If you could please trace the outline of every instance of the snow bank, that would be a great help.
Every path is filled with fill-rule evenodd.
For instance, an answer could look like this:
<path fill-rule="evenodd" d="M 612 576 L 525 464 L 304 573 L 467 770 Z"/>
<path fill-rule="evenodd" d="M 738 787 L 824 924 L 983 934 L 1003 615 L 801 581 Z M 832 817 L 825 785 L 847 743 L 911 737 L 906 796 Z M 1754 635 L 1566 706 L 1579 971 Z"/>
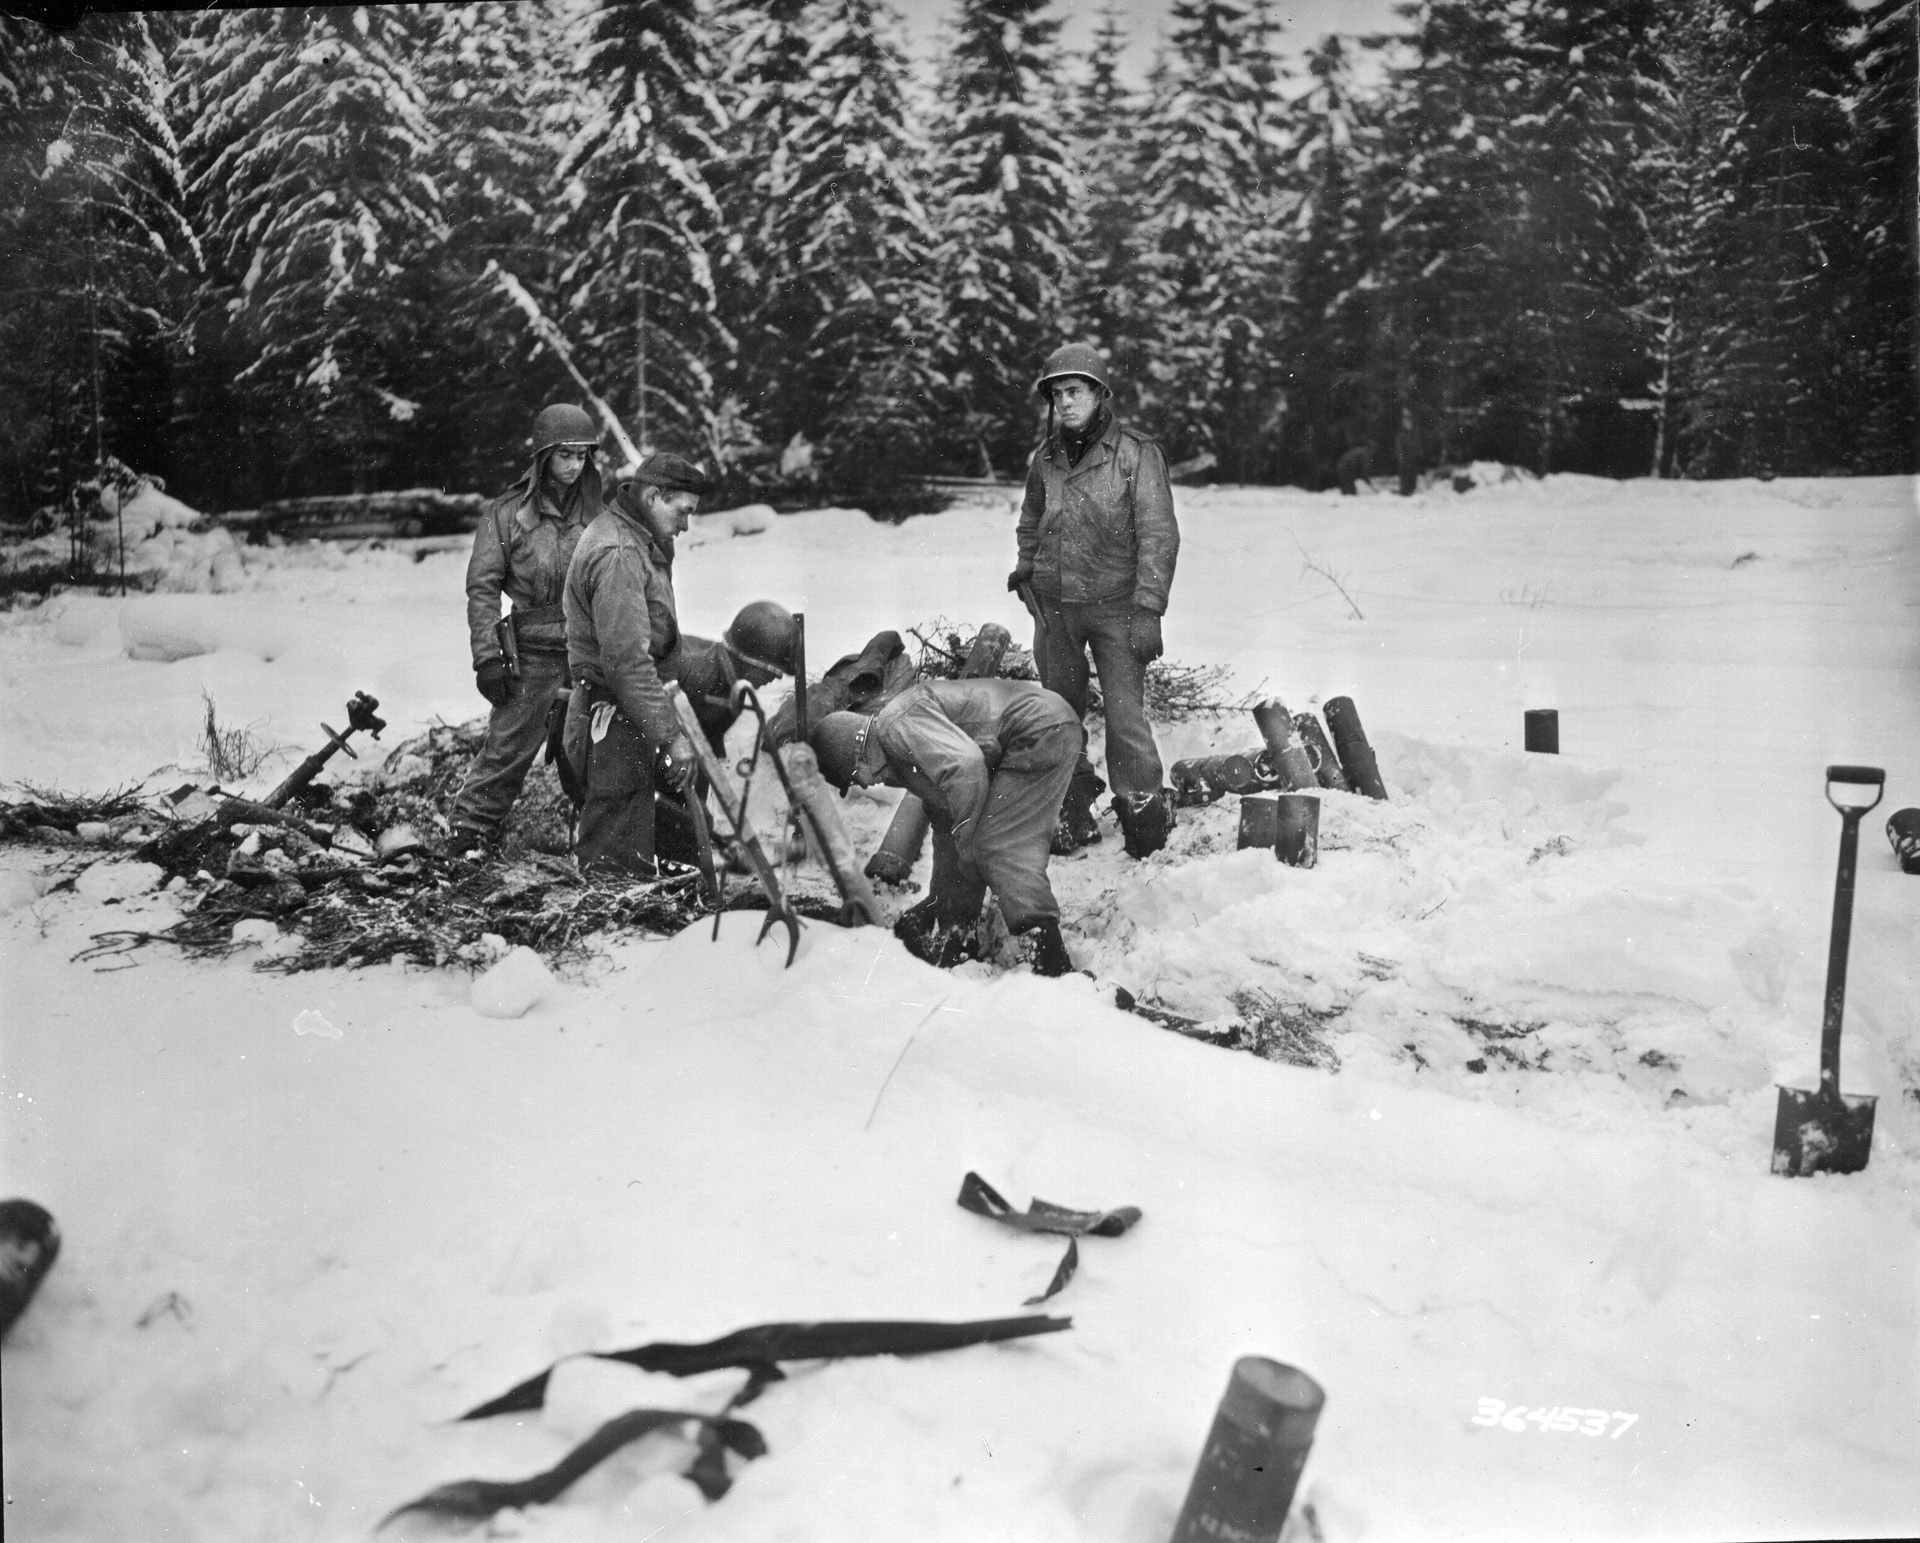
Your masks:
<path fill-rule="evenodd" d="M 1074 1319 L 1068 1334 L 935 1356 L 798 1366 L 746 1410 L 770 1448 L 710 1507 L 676 1476 L 685 1448 L 644 1442 L 544 1506 L 501 1523 L 535 1539 L 622 1536 L 642 1517 L 692 1537 L 1165 1539 L 1232 1358 L 1255 1349 L 1308 1369 L 1330 1392 L 1300 1498 L 1325 1538 L 1485 1536 L 1490 1496 L 1514 1535 L 1629 1536 L 1674 1529 L 1887 1531 L 1917 1498 L 1902 1436 L 1916 1403 L 1913 1220 L 1899 1170 L 1786 1186 L 1763 1173 L 1770 1087 L 1741 1106 L 1751 1134 L 1736 1165 L 1704 1151 L 1688 1126 L 1565 1129 L 1435 1091 L 1278 1066 L 1192 1044 L 1109 1008 L 1089 981 L 943 975 L 914 962 L 882 931 L 809 926 L 791 971 L 748 914 L 613 952 L 603 982 L 533 1028 L 476 1016 L 456 973 L 393 969 L 289 980 L 155 957 L 90 983 L 87 1035 L 74 1035 L 61 1000 L 83 912 L 63 911 L 4 940 L 25 1032 L 11 1036 L 10 1071 L 30 1093 L 28 1167 L 9 1172 L 60 1214 L 70 1248 L 7 1346 L 7 1446 L 18 1515 L 39 1536 L 115 1536 L 129 1515 L 147 1529 L 360 1538 L 385 1510 L 441 1482 L 543 1470 L 607 1417 L 629 1407 L 711 1408 L 739 1387 L 737 1372 L 681 1382 L 602 1363 L 567 1363 L 538 1413 L 462 1424 L 451 1417 L 562 1356 L 789 1319 L 1006 1316 L 1047 1282 L 1059 1242 L 1016 1235 L 954 1205 L 960 1175 L 975 1168 L 1010 1196 L 1144 1211 L 1125 1238 L 1083 1240 L 1081 1274 L 1051 1308 Z M 1485 1401 L 1607 1411 L 1602 1438 L 1475 1425 Z M 308 1011 L 341 1029 L 340 1039 L 286 1032 Z M 102 1103 L 135 1066 L 143 1097 Z"/>
<path fill-rule="evenodd" d="M 98 902 L 116 902 L 155 889 L 165 876 L 163 870 L 151 863 L 107 860 L 92 864 L 81 872 L 75 880 L 75 891 L 84 898 Z"/>
<path fill-rule="evenodd" d="M 155 596 L 125 603 L 119 613 L 119 630 L 128 659 L 167 663 L 226 650 L 269 664 L 293 647 L 298 636 L 298 622 L 281 607 L 264 605 L 214 607 L 195 597 Z"/>
<path fill-rule="evenodd" d="M 204 520 L 202 513 L 144 480 L 119 511 L 120 520 L 129 535 L 144 540 L 161 531 L 186 529 Z M 112 513 L 112 488 L 103 491 L 102 500 Z"/>
<path fill-rule="evenodd" d="M 48 881 L 44 875 L 17 869 L 8 869 L 0 873 L 0 914 L 10 913 L 31 905 L 47 891 Z"/>
<path fill-rule="evenodd" d="M 699 545 L 717 539 L 761 535 L 772 529 L 777 517 L 772 506 L 762 503 L 698 515 L 691 520 L 689 530 L 681 540 L 688 546 Z"/>
<path fill-rule="evenodd" d="M 73 960 L 99 931 L 165 927 L 178 896 L 87 897 L 14 847 L 0 852 L 0 947 L 8 1124 L 0 1188 L 47 1202 L 67 1233 L 63 1257 L 4 1348 L 10 1529 L 40 1537 L 353 1537 L 435 1483 L 541 1471 L 605 1416 L 636 1403 L 710 1409 L 738 1378 L 674 1384 L 601 1363 L 567 1363 L 538 1414 L 460 1424 L 451 1417 L 562 1356 L 787 1319 L 1006 1316 L 1047 1284 L 1060 1253 L 952 1203 L 969 1168 L 1015 1199 L 1143 1209 L 1125 1238 L 1085 1240 L 1080 1274 L 1055 1303 L 1072 1332 L 940 1356 L 796 1367 L 746 1411 L 770 1446 L 711 1507 L 675 1474 L 685 1450 L 649 1441 L 496 1530 L 530 1538 L 965 1538 L 1162 1543 L 1233 1358 L 1259 1351 L 1308 1369 L 1330 1392 L 1293 1523 L 1300 1538 L 1901 1535 L 1920 1511 L 1911 1435 L 1920 1425 L 1920 1099 L 1919 881 L 1899 873 L 1876 827 L 1863 832 L 1847 1005 L 1846 1083 L 1880 1089 L 1873 1161 L 1862 1175 L 1788 1182 L 1767 1173 L 1778 1071 L 1809 1068 L 1821 1017 L 1837 822 L 1819 795 L 1827 762 L 1886 764 L 1889 808 L 1919 804 L 1920 688 L 1908 619 L 1920 601 L 1910 481 L 1665 484 L 1552 479 L 1361 500 L 1260 489 L 1178 490 L 1184 538 L 1168 650 L 1304 706 L 1349 693 L 1371 731 L 1393 799 L 1324 797 L 1319 865 L 1303 872 L 1235 847 L 1231 803 L 1183 813 L 1167 852 L 1134 864 L 1107 839 L 1051 869 L 1076 964 L 1196 1019 L 1255 1013 L 1340 1058 L 1334 1074 L 1220 1050 L 1117 1012 L 1093 980 L 921 967 L 881 930 L 808 925 L 792 970 L 749 913 L 663 941 L 618 943 L 512 1020 L 486 1016 L 467 965 L 273 976 L 248 965 L 301 940 L 261 921 L 257 948 L 208 966 L 151 947 L 101 969 Z M 458 552 L 247 548 L 248 593 L 59 599 L 0 618 L 0 776 L 95 792 L 190 754 L 204 704 L 303 754 L 354 688 L 380 696 L 390 745 L 434 720 L 475 717 Z M 880 526 L 854 510 L 813 513 L 690 550 L 676 573 L 686 627 L 710 634 L 761 595 L 805 611 L 818 660 L 938 616 L 1026 628 L 1004 586 L 1013 522 L 1003 506 Z M 1257 740 L 1239 715 L 1162 728 L 1166 758 Z M 1520 753 L 1523 708 L 1558 706 L 1564 756 Z M 859 844 L 877 841 L 894 799 L 855 797 L 842 806 Z M 1573 1408 L 1606 1414 L 1598 1437 L 1539 1428 Z M 1365 619 L 1300 562 L 1303 547 L 1344 578 Z M 133 660 L 130 639 L 205 650 Z"/>
<path fill-rule="evenodd" d="M 551 993 L 556 983 L 538 954 L 527 947 L 516 947 L 474 980 L 471 992 L 472 1003 L 476 1011 L 489 1018 L 519 1018 Z"/>

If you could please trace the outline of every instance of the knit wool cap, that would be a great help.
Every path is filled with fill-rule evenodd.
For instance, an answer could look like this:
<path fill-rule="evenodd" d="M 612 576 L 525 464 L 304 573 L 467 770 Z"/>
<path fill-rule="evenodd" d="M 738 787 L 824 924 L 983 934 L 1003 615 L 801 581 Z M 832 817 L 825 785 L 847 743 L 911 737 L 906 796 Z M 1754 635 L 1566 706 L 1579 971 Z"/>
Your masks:
<path fill-rule="evenodd" d="M 712 493 L 717 485 L 696 463 L 678 454 L 662 451 L 651 455 L 642 464 L 632 480 L 640 484 L 650 485 L 671 491 L 685 491 L 704 496 Z"/>

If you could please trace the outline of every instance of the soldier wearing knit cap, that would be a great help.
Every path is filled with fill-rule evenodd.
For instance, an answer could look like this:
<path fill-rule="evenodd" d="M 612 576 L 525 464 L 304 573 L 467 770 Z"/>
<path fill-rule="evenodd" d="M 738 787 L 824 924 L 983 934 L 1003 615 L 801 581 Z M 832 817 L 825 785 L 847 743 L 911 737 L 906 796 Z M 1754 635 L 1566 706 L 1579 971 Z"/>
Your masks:
<path fill-rule="evenodd" d="M 683 792 L 694 778 L 695 753 L 663 688 L 681 642 L 672 578 L 674 543 L 714 480 L 683 456 L 664 452 L 649 457 L 582 536 L 568 570 L 563 599 L 568 665 L 574 688 L 565 731 L 565 752 L 586 789 L 576 841 L 576 859 L 583 871 L 596 867 L 646 879 L 658 874 L 654 798 L 661 786 Z"/>

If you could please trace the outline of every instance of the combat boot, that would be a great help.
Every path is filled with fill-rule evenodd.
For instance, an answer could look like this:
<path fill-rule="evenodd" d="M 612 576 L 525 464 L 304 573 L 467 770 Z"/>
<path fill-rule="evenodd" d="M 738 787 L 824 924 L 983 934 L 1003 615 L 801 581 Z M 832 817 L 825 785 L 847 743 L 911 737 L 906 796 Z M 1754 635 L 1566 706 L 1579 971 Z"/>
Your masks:
<path fill-rule="evenodd" d="M 1107 785 L 1090 767 L 1077 768 L 1067 790 L 1050 848 L 1051 854 L 1064 856 L 1100 841 L 1102 837 L 1093 805 Z"/>
<path fill-rule="evenodd" d="M 978 956 L 976 931 L 972 922 L 958 922 L 942 919 L 936 898 L 930 896 L 902 914 L 893 927 L 893 933 L 913 956 L 944 970 Z"/>
<path fill-rule="evenodd" d="M 1074 968 L 1066 947 L 1057 918 L 1047 917 L 1029 925 L 1016 934 L 1022 959 L 1036 976 L 1054 978 L 1069 974 Z"/>
<path fill-rule="evenodd" d="M 499 853 L 499 842 L 497 836 L 468 827 L 455 827 L 447 840 L 447 851 L 455 861 L 477 866 L 492 862 Z"/>
<path fill-rule="evenodd" d="M 1162 788 L 1158 792 L 1117 795 L 1111 803 L 1122 830 L 1124 850 L 1131 858 L 1143 858 L 1163 848 L 1174 822 L 1173 796 L 1170 790 Z"/>

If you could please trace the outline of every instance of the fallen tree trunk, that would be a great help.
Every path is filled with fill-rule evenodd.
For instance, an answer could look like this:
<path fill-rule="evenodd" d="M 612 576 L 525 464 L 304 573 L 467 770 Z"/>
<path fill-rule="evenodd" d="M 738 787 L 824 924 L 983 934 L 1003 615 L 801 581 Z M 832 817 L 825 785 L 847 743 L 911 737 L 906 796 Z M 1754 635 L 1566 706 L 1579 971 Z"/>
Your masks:
<path fill-rule="evenodd" d="M 400 538 L 470 533 L 477 524 L 486 498 L 478 493 L 454 494 L 430 487 L 359 494 L 318 496 L 274 501 L 250 511 L 240 511 L 216 517 L 219 524 L 236 529 L 270 531 L 283 536 L 333 539 Z"/>

